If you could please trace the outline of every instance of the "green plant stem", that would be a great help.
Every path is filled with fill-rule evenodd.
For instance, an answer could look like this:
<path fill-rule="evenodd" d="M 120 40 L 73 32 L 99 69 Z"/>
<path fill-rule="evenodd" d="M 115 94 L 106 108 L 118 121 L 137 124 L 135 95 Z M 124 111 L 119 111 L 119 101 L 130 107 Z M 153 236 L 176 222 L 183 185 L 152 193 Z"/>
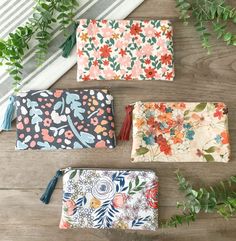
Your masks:
<path fill-rule="evenodd" d="M 178 172 L 176 174 L 180 190 L 185 192 L 185 201 L 181 203 L 177 203 L 177 208 L 181 210 L 181 215 L 174 215 L 163 224 L 164 227 L 176 227 L 185 223 L 189 224 L 191 222 L 195 221 L 197 217 L 200 212 L 211 213 L 216 213 L 225 218 L 226 219 L 236 214 L 236 194 L 235 190 L 236 186 L 236 176 L 231 176 L 228 181 L 218 183 L 218 184 L 212 187 L 204 188 L 194 189 L 184 177 Z"/>
<path fill-rule="evenodd" d="M 176 6 L 180 12 L 180 17 L 186 25 L 189 19 L 194 19 L 195 23 L 196 30 L 200 33 L 200 40 L 201 38 L 203 48 L 207 49 L 209 54 L 211 47 L 209 41 L 209 37 L 211 36 L 210 31 L 211 30 L 216 33 L 218 39 L 222 39 L 227 45 L 231 45 L 236 46 L 236 34 L 231 32 L 227 30 L 227 24 L 230 23 L 236 24 L 236 9 L 226 4 L 224 0 L 176 0 L 177 5 Z"/>
<path fill-rule="evenodd" d="M 22 63 L 25 55 L 25 51 L 29 48 L 29 43 L 33 38 L 37 40 L 36 53 L 36 60 L 39 65 L 43 63 L 46 57 L 48 50 L 48 45 L 51 39 L 50 31 L 52 30 L 52 23 L 58 22 L 60 25 L 60 29 L 64 31 L 69 25 L 73 23 L 73 19 L 75 15 L 75 10 L 78 5 L 77 0 L 36 0 L 36 4 L 33 15 L 28 20 L 24 26 L 19 26 L 14 32 L 9 34 L 9 37 L 5 40 L 0 38 L 0 65 L 4 65 L 8 66 L 8 72 L 14 78 L 13 84 L 14 92 L 18 92 L 20 86 L 21 78 L 23 67 Z M 63 15 L 63 20 L 59 17 Z"/>

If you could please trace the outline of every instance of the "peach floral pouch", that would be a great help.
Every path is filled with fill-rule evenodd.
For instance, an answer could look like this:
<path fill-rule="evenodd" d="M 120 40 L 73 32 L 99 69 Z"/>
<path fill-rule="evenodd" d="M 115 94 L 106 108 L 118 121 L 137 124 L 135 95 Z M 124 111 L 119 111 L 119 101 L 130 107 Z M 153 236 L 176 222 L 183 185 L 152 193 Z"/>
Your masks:
<path fill-rule="evenodd" d="M 129 80 L 135 79 L 144 80 L 155 80 L 157 79 L 171 81 L 174 77 L 173 50 L 173 40 L 172 42 L 173 30 L 170 21 L 166 20 L 149 20 L 145 21 L 129 20 L 94 20 L 82 19 L 78 21 L 77 36 L 77 61 L 78 65 L 77 80 L 79 81 L 112 79 Z"/>
<path fill-rule="evenodd" d="M 133 162 L 151 162 L 155 161 L 170 162 L 228 162 L 230 154 L 229 136 L 228 129 L 228 110 L 225 104 L 220 102 L 218 103 L 205 102 L 201 103 L 175 102 L 136 102 L 133 107 L 132 113 L 133 117 L 132 126 L 133 124 L 133 144 L 131 157 Z"/>

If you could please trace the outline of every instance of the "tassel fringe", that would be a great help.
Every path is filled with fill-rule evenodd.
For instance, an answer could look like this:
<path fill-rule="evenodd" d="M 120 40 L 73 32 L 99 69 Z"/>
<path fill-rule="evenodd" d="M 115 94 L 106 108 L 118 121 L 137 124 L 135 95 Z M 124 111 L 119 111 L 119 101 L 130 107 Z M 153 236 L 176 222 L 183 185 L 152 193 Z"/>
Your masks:
<path fill-rule="evenodd" d="M 78 25 L 78 23 L 74 22 L 73 25 L 73 29 L 71 34 L 60 47 L 62 50 L 62 56 L 65 58 L 67 58 L 70 54 L 72 50 L 76 43 L 76 32 Z"/>
<path fill-rule="evenodd" d="M 56 173 L 56 174 L 51 180 L 48 184 L 48 185 L 45 191 L 41 197 L 40 199 L 43 203 L 47 204 L 49 203 L 53 192 L 55 188 L 59 177 L 62 176 L 63 172 L 60 170 L 59 169 Z"/>
<path fill-rule="evenodd" d="M 10 96 L 8 102 L 8 103 L 3 119 L 0 129 L 3 130 L 10 130 L 11 128 L 11 124 L 13 117 L 15 109 L 15 96 Z"/>
<path fill-rule="evenodd" d="M 118 139 L 121 140 L 128 141 L 129 139 L 132 123 L 132 116 L 133 106 L 129 105 L 128 106 L 127 105 L 125 109 L 126 111 L 126 115 L 119 134 Z"/>

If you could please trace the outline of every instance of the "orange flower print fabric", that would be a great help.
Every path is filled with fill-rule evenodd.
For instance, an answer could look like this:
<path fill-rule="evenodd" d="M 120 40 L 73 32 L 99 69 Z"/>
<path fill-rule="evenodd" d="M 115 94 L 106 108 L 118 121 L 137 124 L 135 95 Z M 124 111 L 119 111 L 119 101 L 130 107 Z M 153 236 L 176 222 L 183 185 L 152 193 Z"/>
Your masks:
<path fill-rule="evenodd" d="M 146 230 L 157 230 L 158 226 L 158 178 L 153 171 L 144 170 L 97 170 L 67 168 L 63 177 L 63 190 L 62 211 L 61 220 L 59 226 L 61 229 L 80 228 L 108 228 L 123 229 Z"/>
<path fill-rule="evenodd" d="M 17 135 L 16 148 L 21 150 L 30 149 L 63 149 L 98 148 L 115 148 L 113 105 L 113 97 L 109 94 L 107 90 L 90 90 L 59 90 L 51 91 L 47 90 L 39 91 L 32 91 L 19 93 L 16 100 L 17 112 Z"/>
<path fill-rule="evenodd" d="M 228 162 L 230 154 L 229 136 L 228 129 L 228 109 L 224 103 L 206 103 L 170 102 L 168 103 L 154 102 L 145 103 L 141 102 L 136 102 L 133 111 L 133 144 L 131 157 L 133 162 L 152 162 L 156 161 L 169 162 Z"/>
<path fill-rule="evenodd" d="M 173 50 L 173 43 L 172 39 L 173 33 L 172 27 L 170 21 L 164 20 L 150 20 L 146 21 L 124 20 L 88 20 L 82 19 L 78 21 L 77 36 L 77 54 L 78 70 L 77 77 L 78 81 L 113 79 L 130 80 L 134 79 L 145 80 L 155 80 L 157 79 L 171 81 L 174 77 Z"/>

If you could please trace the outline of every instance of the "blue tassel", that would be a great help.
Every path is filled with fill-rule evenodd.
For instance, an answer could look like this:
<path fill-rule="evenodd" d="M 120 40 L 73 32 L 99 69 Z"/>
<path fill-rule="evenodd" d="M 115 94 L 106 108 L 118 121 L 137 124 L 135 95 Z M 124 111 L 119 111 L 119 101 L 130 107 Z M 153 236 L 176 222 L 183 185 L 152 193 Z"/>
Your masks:
<path fill-rule="evenodd" d="M 50 201 L 50 199 L 55 188 L 59 177 L 62 176 L 63 172 L 62 170 L 58 170 L 56 173 L 56 174 L 51 180 L 48 184 L 48 185 L 45 191 L 41 197 L 40 199 L 43 203 L 48 204 Z"/>
<path fill-rule="evenodd" d="M 11 128 L 11 124 L 13 117 L 15 109 L 15 96 L 10 96 L 8 101 L 8 105 L 5 112 L 1 126 L 0 130 L 10 130 Z"/>

